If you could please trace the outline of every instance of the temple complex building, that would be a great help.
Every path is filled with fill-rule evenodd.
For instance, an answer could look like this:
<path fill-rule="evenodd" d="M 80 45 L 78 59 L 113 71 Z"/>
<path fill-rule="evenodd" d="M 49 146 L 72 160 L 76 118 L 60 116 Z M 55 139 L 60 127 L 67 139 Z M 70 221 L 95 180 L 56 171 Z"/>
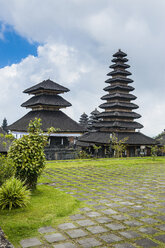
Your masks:
<path fill-rule="evenodd" d="M 69 91 L 69 89 L 58 84 L 48 79 L 23 91 L 26 93 L 33 96 L 28 100 L 21 105 L 23 107 L 29 108 L 32 110 L 7 128 L 13 133 L 16 138 L 20 138 L 22 135 L 27 134 L 27 129 L 30 121 L 36 117 L 41 119 L 42 125 L 41 127 L 44 132 L 46 132 L 48 128 L 53 127 L 59 130 L 51 135 L 49 139 L 49 145 L 45 149 L 47 159 L 69 159 L 75 157 L 75 145 L 76 139 L 84 132 L 81 126 L 60 110 L 72 105 L 59 94 L 64 93 Z"/>
<path fill-rule="evenodd" d="M 135 111 L 139 107 L 133 102 L 137 97 L 131 93 L 135 89 L 131 85 L 134 81 L 128 77 L 132 74 L 127 70 L 130 66 L 126 62 L 129 60 L 125 57 L 128 55 L 120 50 L 114 54 L 112 60 L 113 64 L 109 67 L 113 70 L 106 75 L 111 77 L 105 81 L 107 85 L 104 89 L 106 93 L 101 99 L 105 101 L 104 103 L 99 106 L 103 111 L 97 115 L 99 121 L 93 123 L 94 130 L 85 134 L 79 138 L 78 145 L 84 147 L 84 144 L 88 144 L 88 147 L 92 147 L 94 143 L 102 146 L 102 156 L 106 155 L 107 149 L 111 144 L 112 135 L 116 135 L 119 141 L 120 140 L 127 137 L 126 145 L 127 147 L 126 156 L 138 156 L 141 154 L 146 155 L 150 155 L 150 146 L 155 144 L 155 141 L 151 138 L 143 134 L 139 130 L 144 126 L 135 120 L 141 118 L 140 114 L 136 113 Z"/>

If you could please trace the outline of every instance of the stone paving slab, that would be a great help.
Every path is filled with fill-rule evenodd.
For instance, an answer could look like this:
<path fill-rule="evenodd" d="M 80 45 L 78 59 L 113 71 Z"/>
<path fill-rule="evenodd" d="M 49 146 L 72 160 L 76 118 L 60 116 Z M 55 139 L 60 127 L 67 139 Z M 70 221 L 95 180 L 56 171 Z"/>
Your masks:
<path fill-rule="evenodd" d="M 100 236 L 101 239 L 107 243 L 111 243 L 119 241 L 122 241 L 123 239 L 114 234 L 110 234 L 106 235 Z"/>
<path fill-rule="evenodd" d="M 61 224 L 56 227 L 43 227 L 38 230 L 41 238 L 36 240 L 40 241 L 40 245 L 33 245 L 38 248 L 42 244 L 42 248 L 52 247 L 59 248 L 85 248 L 92 247 L 105 248 L 109 247 L 122 248 L 128 248 L 141 247 L 147 248 L 159 246 L 165 247 L 165 192 L 165 169 L 164 164 L 158 171 L 158 166 L 151 165 L 148 170 L 136 169 L 131 171 L 126 169 L 121 165 L 113 171 L 107 168 L 91 166 L 87 167 L 80 166 L 77 168 L 72 167 L 68 168 L 61 168 L 48 170 L 49 178 L 52 182 L 50 186 L 66 192 L 85 202 L 86 206 L 81 208 L 79 213 L 70 216 L 70 221 Z M 30 242 L 27 247 L 33 247 Z"/>
<path fill-rule="evenodd" d="M 76 248 L 78 247 L 74 244 L 70 242 L 66 242 L 68 243 L 63 243 L 55 245 L 52 246 L 55 248 Z"/>
<path fill-rule="evenodd" d="M 112 230 L 119 230 L 127 228 L 124 226 L 124 225 L 116 223 L 112 223 L 110 224 L 106 224 L 106 227 L 110 228 Z"/>
<path fill-rule="evenodd" d="M 94 226 L 90 227 L 85 228 L 90 232 L 94 234 L 103 233 L 104 232 L 108 232 L 108 230 L 107 229 L 102 227 L 103 226 Z"/>
<path fill-rule="evenodd" d="M 136 240 L 135 243 L 141 247 L 146 248 L 157 247 L 158 245 L 158 244 L 149 239 L 145 238 L 144 239 Z"/>
<path fill-rule="evenodd" d="M 23 248 L 33 247 L 42 245 L 43 244 L 39 241 L 40 240 L 36 238 L 32 238 L 30 239 L 26 239 L 21 241 L 20 243 Z"/>
<path fill-rule="evenodd" d="M 39 227 L 38 232 L 42 233 L 46 233 L 55 232 L 56 231 L 53 227 L 49 226 L 45 226 L 45 227 L 40 228 Z"/>
<path fill-rule="evenodd" d="M 83 220 L 77 221 L 77 225 L 78 224 L 81 226 L 89 226 L 94 225 L 96 224 L 92 221 L 88 219 Z"/>
<path fill-rule="evenodd" d="M 72 238 L 78 238 L 83 237 L 88 235 L 87 232 L 83 231 L 85 230 L 80 229 L 76 229 L 74 230 L 66 231 L 67 234 Z"/>
<path fill-rule="evenodd" d="M 137 248 L 131 244 L 127 243 L 122 243 L 124 244 L 117 244 L 112 247 L 119 248 Z"/>
<path fill-rule="evenodd" d="M 64 230 L 77 228 L 76 227 L 73 223 L 63 223 L 65 224 L 60 224 L 58 227 L 58 228 Z"/>
<path fill-rule="evenodd" d="M 100 244 L 102 243 L 94 238 L 86 238 L 76 241 L 84 248 L 96 247 L 102 245 Z"/>
<path fill-rule="evenodd" d="M 165 235 L 160 235 L 158 236 L 154 236 L 154 239 L 156 239 L 164 243 L 165 243 Z"/>
<path fill-rule="evenodd" d="M 52 233 L 54 234 L 46 235 L 43 237 L 50 243 L 61 241 L 66 240 L 66 238 L 60 233 Z"/>

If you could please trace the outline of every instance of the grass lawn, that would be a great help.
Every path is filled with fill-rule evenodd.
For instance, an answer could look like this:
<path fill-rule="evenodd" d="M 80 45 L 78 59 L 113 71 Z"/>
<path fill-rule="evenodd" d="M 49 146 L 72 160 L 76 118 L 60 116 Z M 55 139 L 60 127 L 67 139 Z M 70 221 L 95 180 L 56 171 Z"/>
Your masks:
<path fill-rule="evenodd" d="M 123 187 L 127 181 L 130 182 L 131 178 L 137 175 L 137 179 L 143 181 L 143 176 L 150 174 L 154 175 L 156 167 L 158 169 L 158 173 L 160 176 L 163 169 L 164 171 L 165 157 L 158 157 L 154 159 L 146 157 L 148 158 L 134 158 L 112 159 L 81 160 L 67 161 L 48 161 L 46 165 L 45 171 L 39 181 L 41 183 L 48 183 L 57 182 L 56 188 L 45 185 L 38 185 L 38 189 L 32 194 L 31 203 L 26 209 L 16 209 L 11 211 L 3 210 L 0 211 L 0 225 L 11 242 L 17 247 L 19 247 L 18 243 L 22 239 L 33 237 L 37 237 L 39 234 L 37 230 L 41 227 L 50 225 L 54 227 L 61 223 L 68 221 L 68 216 L 77 211 L 80 207 L 85 206 L 85 203 L 78 201 L 77 198 L 65 193 L 64 190 L 69 191 L 69 189 L 75 188 L 77 192 L 79 191 L 80 198 L 89 189 L 93 190 L 94 187 L 97 193 L 103 186 L 100 186 L 108 180 L 109 183 L 109 187 L 113 187 L 122 192 Z M 112 182 L 110 175 L 109 179 L 106 176 L 106 168 L 109 174 L 112 175 Z M 86 188 L 85 180 L 89 184 Z M 90 178 L 93 180 L 91 186 L 90 183 Z M 133 186 L 136 178 L 132 182 Z M 120 185 L 117 184 L 119 179 Z M 84 178 L 88 176 L 88 179 Z"/>
<path fill-rule="evenodd" d="M 71 214 L 80 206 L 80 202 L 71 196 L 52 187 L 44 185 L 39 185 L 36 191 L 32 194 L 31 201 L 30 205 L 25 209 L 15 209 L 10 211 L 6 210 L 0 210 L 0 225 L 10 241 L 17 247 L 18 243 L 21 239 L 24 239 L 29 237 L 38 236 L 38 228 L 45 226 L 50 226 L 50 225 L 54 226 L 66 220 L 67 216 Z"/>

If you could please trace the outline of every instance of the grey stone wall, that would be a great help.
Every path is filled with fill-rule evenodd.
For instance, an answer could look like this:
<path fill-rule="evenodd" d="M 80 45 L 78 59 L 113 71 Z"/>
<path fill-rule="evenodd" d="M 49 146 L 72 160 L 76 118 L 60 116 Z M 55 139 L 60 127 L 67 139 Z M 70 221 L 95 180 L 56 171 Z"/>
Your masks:
<path fill-rule="evenodd" d="M 74 159 L 76 158 L 77 150 L 75 149 L 59 148 L 45 148 L 46 159 L 49 160 L 65 160 Z"/>

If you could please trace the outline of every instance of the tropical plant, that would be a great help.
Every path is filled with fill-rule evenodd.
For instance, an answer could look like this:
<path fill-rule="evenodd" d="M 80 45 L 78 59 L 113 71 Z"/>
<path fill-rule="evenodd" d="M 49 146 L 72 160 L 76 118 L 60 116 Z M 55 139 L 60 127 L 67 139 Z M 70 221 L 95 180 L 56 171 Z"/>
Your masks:
<path fill-rule="evenodd" d="M 95 156 L 98 157 L 98 152 L 100 148 L 101 150 L 101 146 L 98 146 L 94 144 L 93 147 Z"/>
<path fill-rule="evenodd" d="M 0 186 L 8 179 L 12 176 L 14 175 L 14 170 L 12 162 L 10 159 L 3 155 L 0 155 Z"/>
<path fill-rule="evenodd" d="M 86 159 L 91 158 L 91 155 L 86 152 L 87 151 L 82 150 L 80 151 L 79 151 L 77 155 L 79 159 Z"/>
<path fill-rule="evenodd" d="M 126 145 L 125 143 L 128 139 L 128 137 L 126 137 L 122 139 L 119 140 L 115 133 L 113 133 L 111 140 L 112 145 L 112 149 L 114 149 L 115 153 L 115 157 L 118 158 L 118 157 L 122 157 L 123 153 L 126 149 Z"/>
<path fill-rule="evenodd" d="M 34 120 L 29 123 L 28 131 L 29 135 L 24 135 L 23 137 L 19 139 L 14 141 L 9 150 L 8 155 L 9 158 L 12 159 L 15 170 L 15 176 L 19 179 L 23 181 L 27 187 L 31 189 L 35 189 L 36 187 L 38 177 L 40 176 L 45 166 L 45 160 L 44 147 L 46 146 L 49 133 L 55 131 L 55 129 L 51 128 L 48 133 L 44 133 L 41 129 L 41 120 L 36 118 Z"/>
<path fill-rule="evenodd" d="M 158 150 L 159 150 L 157 145 L 153 146 L 151 148 L 151 155 L 153 159 L 154 161 L 156 156 L 157 156 Z"/>
<path fill-rule="evenodd" d="M 14 178 L 9 179 L 4 183 L 0 189 L 0 208 L 4 209 L 7 208 L 10 210 L 13 208 L 21 207 L 26 207 L 27 205 L 30 201 L 30 192 L 23 184 L 20 180 L 13 177 Z"/>

